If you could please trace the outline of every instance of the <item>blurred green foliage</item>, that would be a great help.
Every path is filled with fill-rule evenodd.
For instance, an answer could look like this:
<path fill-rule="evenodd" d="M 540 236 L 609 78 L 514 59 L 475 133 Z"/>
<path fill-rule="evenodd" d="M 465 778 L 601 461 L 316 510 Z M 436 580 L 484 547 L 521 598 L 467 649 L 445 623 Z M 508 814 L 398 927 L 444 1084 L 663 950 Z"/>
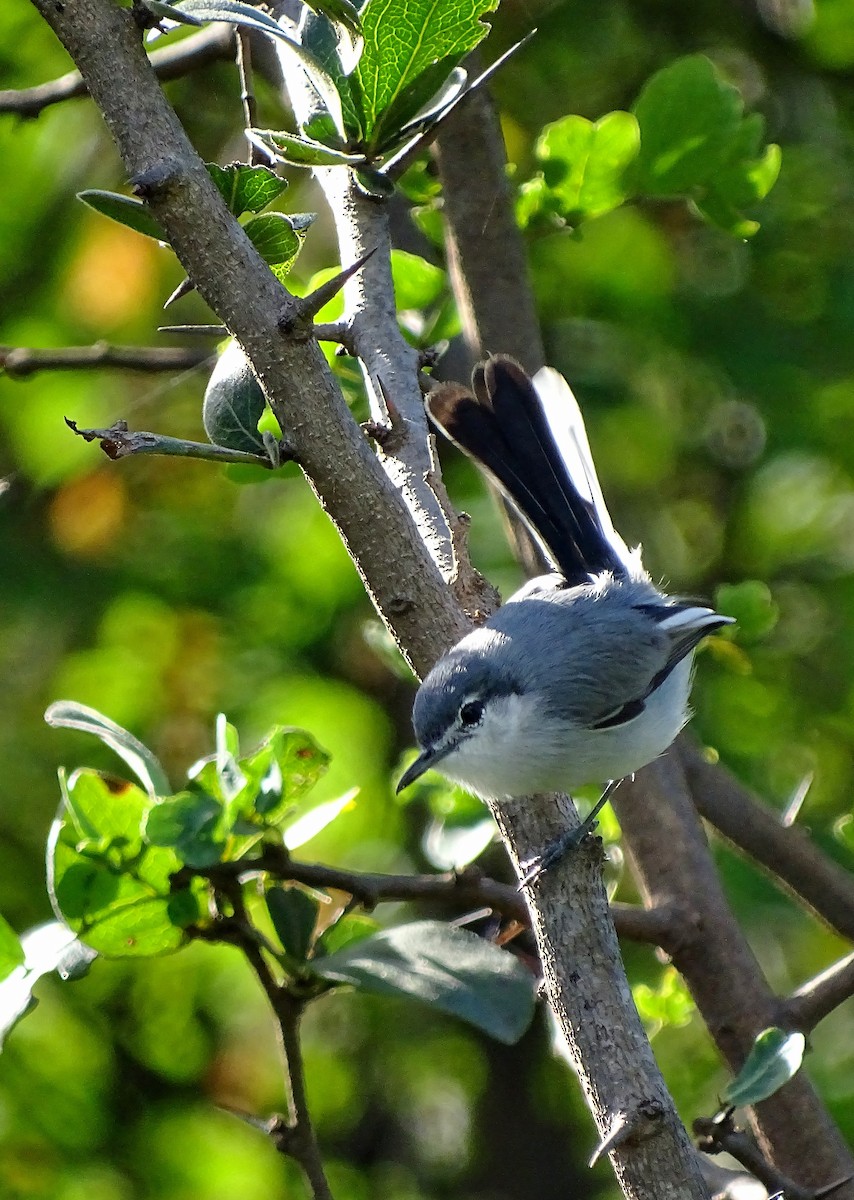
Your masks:
<path fill-rule="evenodd" d="M 595 122 L 608 112 L 630 109 L 650 76 L 683 54 L 707 54 L 784 151 L 778 183 L 751 216 L 762 224 L 749 244 L 699 222 L 679 200 L 643 200 L 568 230 L 529 231 L 530 266 L 550 360 L 577 388 L 615 522 L 629 541 L 642 541 L 652 574 L 691 594 L 715 595 L 742 623 L 732 638 L 714 640 L 698 659 L 695 730 L 735 772 L 781 811 L 809 774 L 814 778 L 800 817 L 826 852 L 851 865 L 850 801 L 854 786 L 854 241 L 852 230 L 854 119 L 848 74 L 854 61 L 854 17 L 840 0 L 776 7 L 772 31 L 751 7 L 611 0 L 598 4 L 506 5 L 496 14 L 490 56 L 538 25 L 540 33 L 493 81 L 518 181 L 535 174 L 541 130 L 569 114 Z M 275 723 L 307 728 L 333 756 L 317 799 L 361 787 L 358 801 L 311 844 L 311 856 L 356 868 L 406 870 L 429 865 L 428 829 L 447 814 L 425 799 L 397 805 L 389 775 L 409 741 L 410 684 L 390 667 L 356 572 L 297 470 L 246 483 L 209 464 L 140 458 L 115 465 L 66 430 L 64 415 L 91 426 L 125 417 L 132 426 L 199 440 L 206 371 L 179 376 L 47 371 L 20 382 L 0 377 L 0 558 L 5 573 L 0 608 L 0 910 L 18 931 L 51 916 L 43 881 L 44 841 L 58 801 L 58 763 L 115 769 L 108 751 L 42 725 L 43 708 L 60 695 L 96 706 L 151 744 L 174 780 L 210 749 L 213 714 L 225 710 L 250 746 Z M 214 1105 L 262 1114 L 284 1106 L 275 1040 L 263 999 L 235 950 L 197 945 L 152 963 L 102 962 L 76 984 L 40 983 L 40 1007 L 10 1036 L 0 1070 L 0 1194 L 16 1200 L 275 1200 L 306 1195 L 297 1171 L 260 1134 Z M 544 1020 L 516 1047 L 496 1046 L 449 1019 L 400 1001 L 355 994 L 315 1005 L 305 1026 L 309 1094 L 338 1200 L 616 1196 L 607 1166 L 585 1170 L 594 1135 L 574 1081 L 550 1049 Z M 153 343 L 163 301 L 183 277 L 174 257 L 74 201 L 75 191 L 126 186 L 101 120 L 83 99 L 48 109 L 35 121 L 0 118 L 4 199 L 0 209 L 0 344 L 50 347 L 96 341 Z M 647 947 L 625 946 L 627 966 L 683 1117 L 712 1112 L 727 1080 L 699 1020 Z M 716 847 L 727 890 L 772 985 L 785 991 L 828 964 L 843 947 L 750 865 Z M 235 71 L 224 62 L 166 87 L 204 158 L 223 163 L 245 154 Z M 63 74 L 69 61 L 25 0 L 0 9 L 0 71 L 6 87 L 25 87 Z M 805 1065 L 848 1137 L 854 1136 L 854 1034 L 849 1004 L 818 1027 Z M 519 580 L 492 505 L 467 464 L 446 453 L 447 483 L 456 503 L 471 513 L 475 562 L 506 591 Z M 398 262 L 400 295 L 429 312 L 406 319 L 412 336 L 452 327 L 437 274 Z M 294 274 L 304 284 L 337 260 L 324 214 L 309 232 Z M 322 209 L 311 183 L 296 169 L 281 203 L 289 213 Z M 259 126 L 281 127 L 277 98 L 259 81 Z M 186 297 L 175 320 L 210 319 L 197 296 Z M 431 258 L 431 248 L 408 233 L 404 249 Z M 488 869 L 503 870 L 500 853 L 488 850 Z M 617 895 L 634 898 L 624 875 Z"/>

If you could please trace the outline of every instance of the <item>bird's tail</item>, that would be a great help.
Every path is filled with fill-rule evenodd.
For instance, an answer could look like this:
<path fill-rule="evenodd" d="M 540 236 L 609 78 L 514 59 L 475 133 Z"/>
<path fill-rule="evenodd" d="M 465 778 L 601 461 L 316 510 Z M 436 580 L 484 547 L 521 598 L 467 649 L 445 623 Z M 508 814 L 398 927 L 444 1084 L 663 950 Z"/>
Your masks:
<path fill-rule="evenodd" d="M 516 508 L 569 584 L 578 584 L 606 570 L 621 578 L 646 578 L 638 550 L 629 550 L 611 522 L 596 474 L 580 409 L 566 381 L 558 372 L 544 367 L 532 380 L 513 359 L 495 355 L 476 367 L 472 378 L 473 393 L 457 385 L 442 385 L 428 396 L 428 409 L 435 424 L 482 467 Z"/>

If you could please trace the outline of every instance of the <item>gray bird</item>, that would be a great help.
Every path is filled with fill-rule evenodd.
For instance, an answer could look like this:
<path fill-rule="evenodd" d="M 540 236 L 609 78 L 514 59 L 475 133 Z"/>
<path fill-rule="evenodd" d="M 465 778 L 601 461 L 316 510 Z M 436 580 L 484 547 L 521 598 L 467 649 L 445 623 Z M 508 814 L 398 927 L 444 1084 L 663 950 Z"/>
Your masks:
<path fill-rule="evenodd" d="M 544 792 L 567 791 L 583 783 L 608 783 L 585 822 L 547 849 L 528 881 L 592 829 L 596 815 L 621 780 L 664 753 L 687 721 L 693 650 L 705 636 L 733 620 L 704 606 L 667 596 L 654 586 L 642 565 L 639 548 L 630 551 L 610 521 L 594 466 L 580 409 L 564 378 L 548 367 L 530 379 L 514 360 L 496 355 L 474 369 L 473 393 L 456 385 L 443 385 L 427 399 L 432 421 L 474 460 L 512 502 L 557 571 L 527 583 L 482 626 L 467 635 L 437 662 L 418 689 L 412 718 L 420 753 L 399 781 L 398 792 L 432 767 L 486 800 Z"/>

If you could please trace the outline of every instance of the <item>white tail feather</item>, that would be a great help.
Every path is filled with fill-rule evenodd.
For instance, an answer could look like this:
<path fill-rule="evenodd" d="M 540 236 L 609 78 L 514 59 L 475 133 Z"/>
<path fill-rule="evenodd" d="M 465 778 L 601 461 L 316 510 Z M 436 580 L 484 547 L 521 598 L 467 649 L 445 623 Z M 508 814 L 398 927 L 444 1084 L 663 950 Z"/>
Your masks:
<path fill-rule="evenodd" d="M 640 546 L 630 550 L 614 526 L 607 508 L 595 468 L 580 407 L 564 377 L 553 368 L 544 367 L 537 372 L 532 381 L 540 401 L 556 446 L 579 493 L 593 504 L 602 533 L 626 568 L 629 577 L 635 579 L 648 578 L 642 564 Z"/>

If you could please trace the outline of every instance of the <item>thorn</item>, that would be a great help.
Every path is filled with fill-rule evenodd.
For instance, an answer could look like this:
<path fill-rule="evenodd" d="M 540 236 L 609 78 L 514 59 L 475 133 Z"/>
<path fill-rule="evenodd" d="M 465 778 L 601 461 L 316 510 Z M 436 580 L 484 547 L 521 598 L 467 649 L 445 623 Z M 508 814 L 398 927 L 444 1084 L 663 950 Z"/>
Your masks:
<path fill-rule="evenodd" d="M 596 1147 L 588 1163 L 591 1168 L 605 1155 L 609 1154 L 629 1141 L 640 1141 L 652 1136 L 658 1127 L 663 1117 L 663 1108 L 660 1102 L 654 1099 L 648 1099 L 641 1102 L 632 1113 L 621 1112 L 616 1114 L 612 1120 L 610 1130 L 603 1137 Z"/>
<path fill-rule="evenodd" d="M 182 325 L 166 325 L 157 327 L 157 332 L 191 336 L 201 336 L 224 337 L 229 332 L 226 326 L 211 324 L 186 324 Z"/>
<path fill-rule="evenodd" d="M 215 1105 L 218 1110 L 236 1118 L 252 1127 L 268 1134 L 271 1134 L 270 1124 L 272 1119 L 262 1119 L 230 1105 L 219 1103 Z"/>
<path fill-rule="evenodd" d="M 341 290 L 351 277 L 357 273 L 376 252 L 376 246 L 350 266 L 340 272 L 307 296 L 298 301 L 298 311 L 300 318 L 313 317 Z"/>
<path fill-rule="evenodd" d="M 180 299 L 189 294 L 195 290 L 195 286 L 189 278 L 185 278 L 174 290 L 163 304 L 164 310 Z"/>

